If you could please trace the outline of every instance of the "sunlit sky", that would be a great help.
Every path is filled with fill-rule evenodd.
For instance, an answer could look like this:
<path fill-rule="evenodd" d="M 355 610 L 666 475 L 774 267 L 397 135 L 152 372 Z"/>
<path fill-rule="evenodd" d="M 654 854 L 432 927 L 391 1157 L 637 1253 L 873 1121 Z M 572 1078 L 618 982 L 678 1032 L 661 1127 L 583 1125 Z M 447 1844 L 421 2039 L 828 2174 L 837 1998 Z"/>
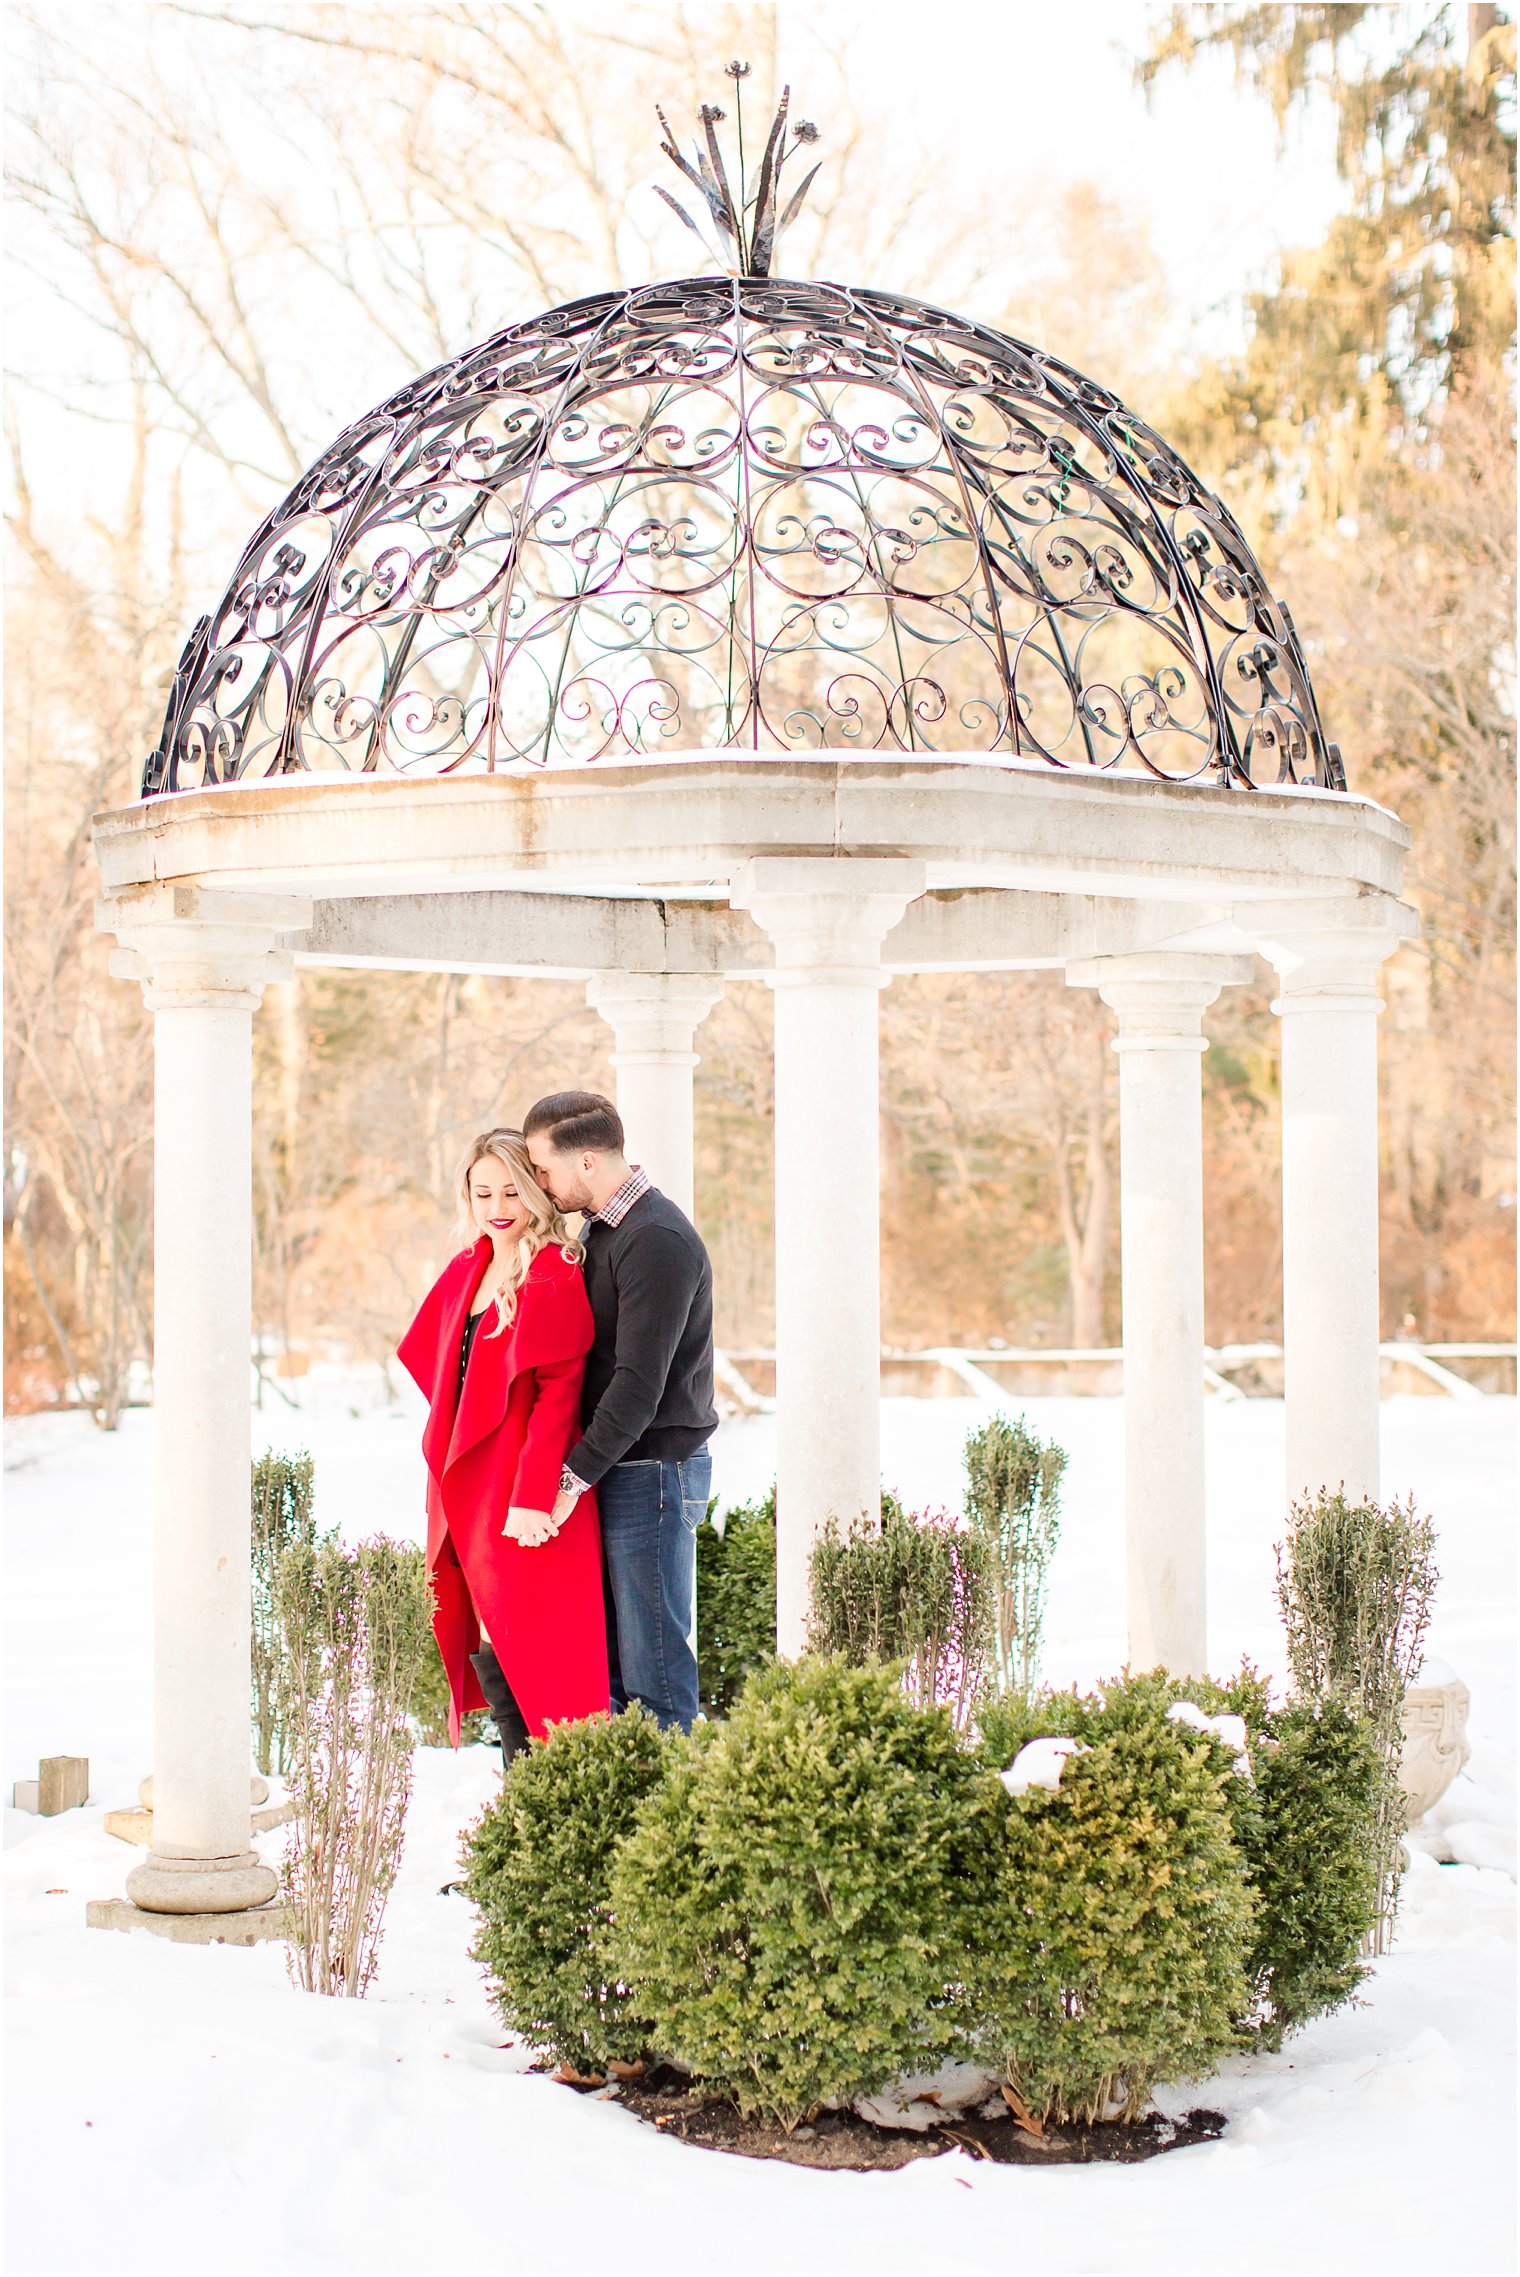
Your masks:
<path fill-rule="evenodd" d="M 1018 272 L 1018 233 L 1027 214 L 1036 229 L 1062 187 L 1088 181 L 1145 230 L 1162 262 L 1179 316 L 1178 352 L 1191 358 L 1225 350 L 1242 336 L 1244 294 L 1269 278 L 1275 251 L 1319 239 L 1344 194 L 1333 167 L 1333 122 L 1327 105 L 1294 120 L 1283 140 L 1264 101 L 1236 87 L 1227 57 L 1169 76 L 1148 104 L 1135 86 L 1131 66 L 1160 10 L 1151 0 L 870 0 L 779 0 L 783 66 L 802 109 L 812 109 L 809 90 L 833 81 L 832 51 L 841 51 L 855 109 L 907 172 L 927 162 L 950 169 L 964 204 L 996 238 L 996 270 Z M 58 493 L 38 506 L 68 513 L 112 466 L 113 430 L 81 417 L 70 375 L 92 351 L 92 335 L 61 311 L 45 276 L 11 284 L 11 357 L 44 382 L 15 396 L 30 449 Z M 117 43 L 126 62 L 145 32 L 177 39 L 184 17 L 137 0 L 104 9 L 55 0 L 49 19 L 109 70 Z M 352 417 L 405 376 L 388 368 L 351 372 L 329 364 L 336 397 Z M 232 71 L 212 89 L 219 130 L 234 134 L 240 94 Z M 860 281 L 924 290 L 911 260 L 903 272 Z M 574 14 L 619 16 L 611 0 L 582 0 Z M 714 85 L 721 94 L 722 26 L 714 8 Z M 673 223 L 670 271 L 675 274 L 687 249 Z M 663 171 L 651 131 L 649 180 Z M 515 321 L 532 311 L 508 307 L 496 321 Z M 217 0 L 202 0 L 192 13 L 218 14 Z"/>
<path fill-rule="evenodd" d="M 787 42 L 796 41 L 796 77 L 802 82 L 812 23 L 869 26 L 850 42 L 849 67 L 859 108 L 917 156 L 945 152 L 963 177 L 985 180 L 989 228 L 1017 231 L 1019 200 L 1002 194 L 1023 184 L 1089 181 L 1145 222 L 1178 301 L 1209 336 L 1198 345 L 1216 348 L 1239 334 L 1241 295 L 1266 276 L 1275 250 L 1319 238 L 1343 195 L 1333 164 L 1333 119 L 1327 105 L 1293 125 L 1284 146 L 1265 102 L 1235 87 L 1230 61 L 1216 57 L 1164 81 L 1148 104 L 1132 80 L 1132 61 L 1161 10 L 1146 0 L 904 0 L 878 0 L 864 20 L 852 6 L 782 1 Z"/>

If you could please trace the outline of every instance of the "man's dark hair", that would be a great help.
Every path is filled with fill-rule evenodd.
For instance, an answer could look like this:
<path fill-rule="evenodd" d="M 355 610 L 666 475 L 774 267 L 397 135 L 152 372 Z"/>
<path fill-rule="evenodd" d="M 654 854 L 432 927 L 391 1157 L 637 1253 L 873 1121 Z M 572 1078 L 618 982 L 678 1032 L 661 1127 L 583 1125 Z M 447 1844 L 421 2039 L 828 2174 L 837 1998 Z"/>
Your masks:
<path fill-rule="evenodd" d="M 524 1139 L 546 1132 L 555 1152 L 578 1153 L 588 1151 L 623 1154 L 626 1142 L 623 1123 L 613 1103 L 602 1095 L 590 1091 L 572 1090 L 546 1096 L 534 1103 L 523 1120 Z"/>

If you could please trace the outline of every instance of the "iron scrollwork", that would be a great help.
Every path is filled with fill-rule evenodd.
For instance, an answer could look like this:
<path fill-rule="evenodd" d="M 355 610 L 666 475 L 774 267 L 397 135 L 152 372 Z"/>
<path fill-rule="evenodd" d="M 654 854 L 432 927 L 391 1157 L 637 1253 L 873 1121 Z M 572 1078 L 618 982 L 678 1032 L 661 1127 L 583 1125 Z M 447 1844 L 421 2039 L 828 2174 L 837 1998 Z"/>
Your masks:
<path fill-rule="evenodd" d="M 1297 634 L 1232 516 L 1160 437 L 1107 390 L 1033 347 L 920 302 L 881 292 L 739 274 L 585 298 L 505 331 L 412 383 L 340 435 L 257 530 L 220 605 L 187 642 L 142 795 L 297 772 L 426 774 L 515 771 L 696 749 L 1006 759 L 1239 786 L 1268 781 L 1344 789 L 1338 751 L 1326 742 Z"/>

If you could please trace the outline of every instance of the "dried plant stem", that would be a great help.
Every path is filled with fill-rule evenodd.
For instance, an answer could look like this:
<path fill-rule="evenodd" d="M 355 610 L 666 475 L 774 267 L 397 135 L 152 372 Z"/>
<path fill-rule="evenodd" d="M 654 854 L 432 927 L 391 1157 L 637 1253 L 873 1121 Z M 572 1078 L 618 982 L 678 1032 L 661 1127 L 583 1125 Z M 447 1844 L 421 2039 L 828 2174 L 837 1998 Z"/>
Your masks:
<path fill-rule="evenodd" d="M 412 1733 L 407 1713 L 429 1621 L 430 1600 L 420 1552 L 378 1539 L 349 1554 L 334 1543 L 298 1543 L 285 1552 L 278 1569 L 277 1598 L 287 1653 L 291 1714 L 291 1789 L 297 1820 L 284 1871 L 285 1894 L 294 1918 L 288 1962 L 293 1976 L 307 1991 L 361 1997 L 375 1972 L 385 1905 L 399 1864 L 411 1785 Z"/>

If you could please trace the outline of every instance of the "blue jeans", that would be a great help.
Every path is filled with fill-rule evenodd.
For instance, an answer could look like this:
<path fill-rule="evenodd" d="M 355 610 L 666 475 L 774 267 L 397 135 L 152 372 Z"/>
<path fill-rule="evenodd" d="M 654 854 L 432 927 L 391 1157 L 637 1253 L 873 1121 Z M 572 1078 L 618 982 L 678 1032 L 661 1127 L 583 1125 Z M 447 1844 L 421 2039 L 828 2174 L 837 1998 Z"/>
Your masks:
<path fill-rule="evenodd" d="M 614 1714 L 637 1700 L 665 1726 L 689 1730 L 698 1710 L 697 1666 L 692 1646 L 696 1533 L 707 1511 L 712 1461 L 706 1450 L 681 1462 L 637 1460 L 618 1463 L 598 1482 L 611 1699 Z"/>

